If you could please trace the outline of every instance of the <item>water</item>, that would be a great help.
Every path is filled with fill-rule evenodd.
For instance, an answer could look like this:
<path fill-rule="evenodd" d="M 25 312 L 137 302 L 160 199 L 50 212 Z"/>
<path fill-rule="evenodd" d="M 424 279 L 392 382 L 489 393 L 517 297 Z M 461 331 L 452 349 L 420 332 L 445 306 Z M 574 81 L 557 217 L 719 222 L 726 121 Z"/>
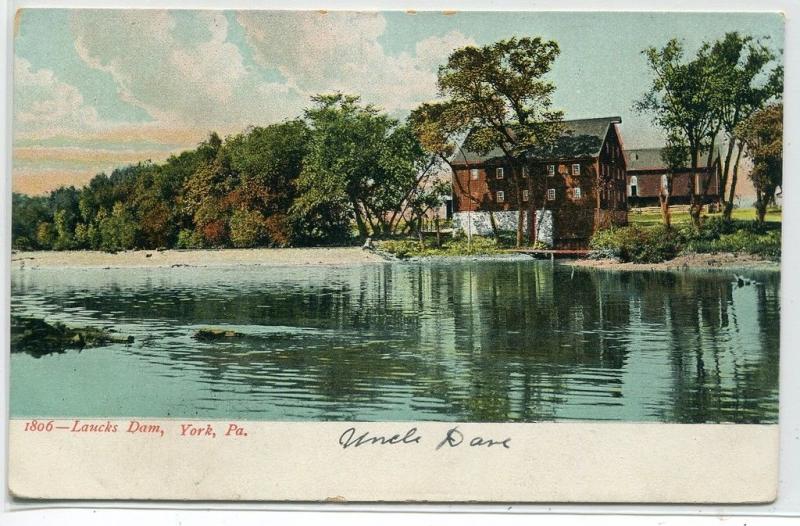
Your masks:
<path fill-rule="evenodd" d="M 554 421 L 577 420 L 768 423 L 778 421 L 779 272 L 745 273 L 759 283 L 738 288 L 730 272 L 616 272 L 581 270 L 534 261 L 475 261 L 437 264 L 378 264 L 343 267 L 260 267 L 223 269 L 23 270 L 12 275 L 12 313 L 79 326 L 107 327 L 134 337 L 136 342 L 35 357 L 20 352 L 11 355 L 11 412 L 13 417 L 135 417 L 226 418 L 267 420 L 319 420 Z M 191 337 L 201 327 L 228 327 L 251 337 L 229 342 L 199 342 Z"/>

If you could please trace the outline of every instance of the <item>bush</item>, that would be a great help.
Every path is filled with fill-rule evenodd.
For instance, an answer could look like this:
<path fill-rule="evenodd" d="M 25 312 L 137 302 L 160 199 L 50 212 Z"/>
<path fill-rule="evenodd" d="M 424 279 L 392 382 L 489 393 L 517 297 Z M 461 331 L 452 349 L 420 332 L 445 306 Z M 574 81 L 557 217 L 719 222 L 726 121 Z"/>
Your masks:
<path fill-rule="evenodd" d="M 184 229 L 179 232 L 176 244 L 176 247 L 180 249 L 194 249 L 203 248 L 204 244 L 202 234 L 192 230 Z"/>
<path fill-rule="evenodd" d="M 25 236 L 22 236 L 15 239 L 12 244 L 12 248 L 16 250 L 32 250 L 34 247 L 33 243 Z"/>
<path fill-rule="evenodd" d="M 461 237 L 445 242 L 441 248 L 426 245 L 423 249 L 418 240 L 413 239 L 397 240 L 389 240 L 378 242 L 378 249 L 389 253 L 400 259 L 405 259 L 413 257 L 438 256 L 455 256 L 488 255 L 499 253 L 500 248 L 496 240 L 492 238 L 473 236 L 471 245 L 465 237 Z"/>
<path fill-rule="evenodd" d="M 747 229 L 741 229 L 729 234 L 723 234 L 717 239 L 694 239 L 689 241 L 686 247 L 686 252 L 707 253 L 727 252 L 752 254 L 769 259 L 779 259 L 781 255 L 781 230 L 771 230 L 761 234 Z"/>
<path fill-rule="evenodd" d="M 233 214 L 230 220 L 230 238 L 234 247 L 239 248 L 249 248 L 254 247 L 262 243 L 266 235 L 266 230 L 263 217 L 261 213 L 257 211 L 238 209 Z"/>
<path fill-rule="evenodd" d="M 603 229 L 594 234 L 590 242 L 590 248 L 594 251 L 613 256 L 624 262 L 647 263 L 655 263 L 674 258 L 681 251 L 684 240 L 680 232 L 660 226 L 645 229 L 637 226 L 628 226 L 626 227 Z"/>

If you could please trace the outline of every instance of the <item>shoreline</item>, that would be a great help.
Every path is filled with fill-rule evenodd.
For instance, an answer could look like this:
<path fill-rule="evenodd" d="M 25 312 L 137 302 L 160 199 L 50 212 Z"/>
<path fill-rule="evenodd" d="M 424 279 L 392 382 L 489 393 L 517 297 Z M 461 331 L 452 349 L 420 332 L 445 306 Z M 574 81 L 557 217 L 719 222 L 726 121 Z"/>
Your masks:
<path fill-rule="evenodd" d="M 722 271 L 727 270 L 749 270 L 780 271 L 780 262 L 768 260 L 749 254 L 725 253 L 683 254 L 671 260 L 658 263 L 625 263 L 612 259 L 592 259 L 560 260 L 560 264 L 579 268 L 618 271 L 667 271 L 700 270 Z"/>
<path fill-rule="evenodd" d="M 402 259 L 393 258 L 389 255 L 356 247 L 317 247 L 309 248 L 206 249 L 186 250 L 141 250 L 112 253 L 96 251 L 12 251 L 11 270 L 38 269 L 124 269 L 173 268 L 212 268 L 266 266 L 280 267 L 291 266 L 341 266 L 384 263 L 455 263 L 469 261 L 527 261 L 535 258 L 509 253 L 500 253 L 487 255 L 441 256 L 430 256 Z M 715 254 L 695 254 L 683 255 L 669 261 L 649 264 L 624 263 L 611 259 L 557 259 L 556 264 L 580 268 L 617 271 L 660 271 L 745 269 L 779 271 L 781 263 L 767 260 L 748 254 L 719 253 Z"/>
<path fill-rule="evenodd" d="M 318 247 L 313 248 L 268 248 L 246 249 L 137 250 L 112 253 L 97 251 L 12 251 L 11 270 L 34 269 L 105 269 L 128 268 L 132 269 L 153 268 L 211 268 L 257 266 L 339 266 L 360 264 L 383 263 L 387 260 L 372 252 L 356 247 Z"/>

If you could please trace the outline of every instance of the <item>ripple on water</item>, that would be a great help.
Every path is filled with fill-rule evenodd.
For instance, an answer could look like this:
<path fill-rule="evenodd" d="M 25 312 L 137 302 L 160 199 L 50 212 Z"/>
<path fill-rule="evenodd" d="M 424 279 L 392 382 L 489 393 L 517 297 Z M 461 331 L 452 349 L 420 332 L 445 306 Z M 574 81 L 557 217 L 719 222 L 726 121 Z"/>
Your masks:
<path fill-rule="evenodd" d="M 760 286 L 736 288 L 725 273 L 609 273 L 575 270 L 529 261 L 302 268 L 195 269 L 187 273 L 169 269 L 127 269 L 86 272 L 68 270 L 16 272 L 12 277 L 12 313 L 75 325 L 109 328 L 134 337 L 134 344 L 109 346 L 91 353 L 70 352 L 47 359 L 12 355 L 12 415 L 241 417 L 270 420 L 458 420 L 481 421 L 604 420 L 691 422 L 776 422 L 777 416 L 779 274 L 754 275 Z M 198 342 L 192 335 L 203 327 L 226 328 L 246 336 L 232 341 Z"/>

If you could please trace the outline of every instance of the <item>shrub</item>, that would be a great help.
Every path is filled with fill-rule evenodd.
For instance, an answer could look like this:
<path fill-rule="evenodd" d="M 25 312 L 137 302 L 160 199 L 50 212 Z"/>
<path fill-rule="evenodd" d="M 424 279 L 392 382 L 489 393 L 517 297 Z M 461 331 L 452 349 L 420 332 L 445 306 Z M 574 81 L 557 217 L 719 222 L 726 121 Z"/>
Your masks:
<path fill-rule="evenodd" d="M 234 247 L 241 248 L 250 248 L 258 245 L 263 242 L 266 235 L 266 230 L 263 217 L 261 213 L 257 211 L 238 209 L 232 215 L 230 221 L 230 238 Z"/>
<path fill-rule="evenodd" d="M 176 244 L 177 248 L 182 249 L 195 249 L 203 247 L 203 235 L 193 230 L 184 229 L 179 232 Z"/>
<path fill-rule="evenodd" d="M 465 236 L 445 242 L 441 248 L 430 246 L 422 247 L 418 240 L 412 239 L 382 241 L 378 243 L 379 249 L 389 253 L 400 259 L 406 259 L 412 257 L 437 256 L 454 256 L 487 255 L 495 254 L 501 251 L 496 239 L 478 236 L 473 236 L 471 245 Z"/>
<path fill-rule="evenodd" d="M 288 217 L 282 214 L 273 214 L 265 219 L 264 224 L 266 236 L 269 240 L 270 245 L 274 246 L 283 247 L 287 246 L 290 244 L 292 236 L 290 223 Z"/>
<path fill-rule="evenodd" d="M 668 229 L 662 225 L 646 229 L 636 226 L 628 226 L 600 230 L 593 236 L 590 242 L 590 248 L 594 251 L 613 256 L 624 262 L 647 263 L 655 263 L 674 258 L 681 251 L 684 240 L 680 232 L 674 229 Z"/>
<path fill-rule="evenodd" d="M 34 247 L 33 243 L 25 236 L 21 236 L 13 240 L 12 248 L 16 250 L 32 250 Z"/>
<path fill-rule="evenodd" d="M 779 259 L 781 255 L 781 230 L 771 230 L 762 234 L 746 229 L 741 229 L 729 234 L 723 234 L 717 239 L 694 239 L 688 242 L 685 251 L 699 253 L 715 253 L 720 252 L 747 253 L 770 259 Z"/>
<path fill-rule="evenodd" d="M 36 241 L 39 246 L 44 249 L 51 249 L 56 237 L 56 230 L 52 223 L 48 222 L 40 222 L 37 228 L 36 235 Z"/>

